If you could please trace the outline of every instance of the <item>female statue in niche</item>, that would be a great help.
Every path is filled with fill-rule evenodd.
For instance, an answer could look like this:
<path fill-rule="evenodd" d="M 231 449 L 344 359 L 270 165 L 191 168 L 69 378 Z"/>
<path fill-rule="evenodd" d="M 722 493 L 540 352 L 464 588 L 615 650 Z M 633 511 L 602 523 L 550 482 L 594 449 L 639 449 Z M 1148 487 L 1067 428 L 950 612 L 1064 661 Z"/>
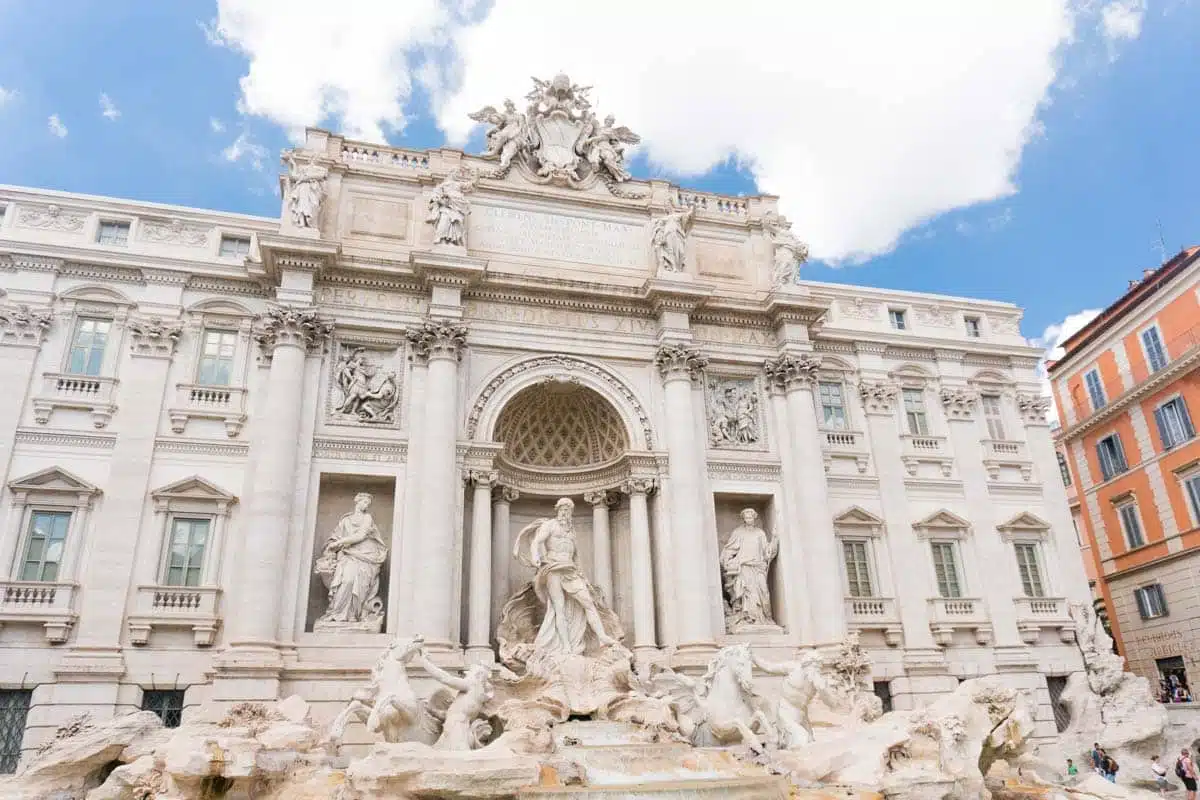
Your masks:
<path fill-rule="evenodd" d="M 314 630 L 349 629 L 378 632 L 383 624 L 383 604 L 379 596 L 379 572 L 389 553 L 369 509 L 373 498 L 369 493 L 358 493 L 354 499 L 354 511 L 344 515 L 327 541 L 322 554 L 316 561 L 315 570 L 328 589 L 328 608 L 314 626 Z"/>
<path fill-rule="evenodd" d="M 768 570 L 778 551 L 778 539 L 767 534 L 757 522 L 759 513 L 748 507 L 741 512 L 742 525 L 733 530 L 720 553 L 720 563 L 727 604 L 727 626 L 731 632 L 747 627 L 758 626 L 773 626 L 768 579 Z"/>

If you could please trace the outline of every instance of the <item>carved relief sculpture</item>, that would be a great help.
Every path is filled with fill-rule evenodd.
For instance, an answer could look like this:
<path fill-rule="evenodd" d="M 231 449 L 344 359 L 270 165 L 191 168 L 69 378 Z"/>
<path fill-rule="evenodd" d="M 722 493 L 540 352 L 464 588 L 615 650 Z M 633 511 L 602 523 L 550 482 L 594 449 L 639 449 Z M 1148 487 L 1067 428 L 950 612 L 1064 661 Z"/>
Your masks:
<path fill-rule="evenodd" d="M 19 206 L 16 220 L 17 224 L 23 227 L 53 230 L 70 233 L 82 231 L 89 215 L 75 211 L 65 210 L 54 203 L 43 207 Z"/>
<path fill-rule="evenodd" d="M 744 447 L 758 445 L 763 439 L 757 387 L 753 379 L 732 379 L 710 378 L 707 388 L 707 404 L 710 444 L 717 447 Z"/>
<path fill-rule="evenodd" d="M 399 398 L 399 390 L 395 371 L 383 368 L 370 357 L 364 348 L 350 348 L 342 353 L 334 369 L 337 394 L 333 408 L 337 414 L 362 422 L 391 424 L 395 422 L 395 413 Z"/>
<path fill-rule="evenodd" d="M 592 111 L 588 94 L 590 88 L 574 84 L 566 75 L 560 74 L 548 81 L 533 78 L 534 88 L 525 98 L 530 102 L 525 112 L 520 112 L 511 100 L 505 100 L 503 111 L 489 105 L 469 116 L 472 120 L 493 126 L 486 134 L 486 148 L 482 157 L 498 161 L 498 169 L 488 177 L 503 178 L 514 164 L 522 166 L 528 178 L 540 183 L 553 182 L 582 188 L 598 178 L 615 194 L 624 195 L 618 188 L 618 184 L 628 181 L 630 176 L 624 165 L 625 147 L 639 142 L 640 138 L 626 127 L 616 125 L 614 116 L 609 115 L 601 122 Z"/>
<path fill-rule="evenodd" d="M 434 226 L 433 244 L 466 247 L 466 219 L 470 212 L 466 194 L 474 190 L 476 179 L 474 173 L 465 167 L 460 167 L 444 179 L 432 192 L 427 202 L 428 210 L 426 222 Z"/>
<path fill-rule="evenodd" d="M 772 288 L 778 288 L 794 284 L 799 279 L 799 267 L 808 260 L 809 252 L 807 245 L 799 240 L 791 231 L 791 224 L 787 219 L 772 212 L 764 215 L 763 224 L 773 246 Z"/>
<path fill-rule="evenodd" d="M 328 588 L 328 607 L 314 625 L 316 631 L 344 630 L 380 632 L 383 621 L 383 602 L 379 596 L 379 573 L 389 551 L 369 510 L 373 496 L 360 492 L 354 498 L 354 511 L 344 515 L 327 541 L 321 556 L 316 561 L 314 571 Z"/>
<path fill-rule="evenodd" d="M 654 220 L 652 231 L 652 248 L 659 273 L 685 273 L 685 250 L 687 233 L 693 217 L 694 209 L 690 207 L 685 209 L 672 211 Z"/>
<path fill-rule="evenodd" d="M 297 159 L 293 153 L 285 157 L 289 172 L 285 182 L 284 201 L 289 220 L 295 228 L 316 229 L 319 225 L 319 216 L 325 193 L 325 183 L 328 173 L 327 169 L 310 160 L 306 163 Z"/>
<path fill-rule="evenodd" d="M 138 226 L 139 238 L 145 241 L 166 244 L 176 244 L 193 247 L 204 246 L 207 242 L 210 229 L 204 226 L 190 225 L 185 224 L 182 219 L 173 219 L 168 221 L 143 220 Z"/>
<path fill-rule="evenodd" d="M 772 617 L 768 573 L 771 564 L 778 552 L 779 540 L 766 533 L 758 523 L 758 512 L 748 508 L 741 512 L 742 524 L 731 532 L 720 553 L 720 561 L 726 605 L 726 624 L 729 633 L 777 628 Z"/>

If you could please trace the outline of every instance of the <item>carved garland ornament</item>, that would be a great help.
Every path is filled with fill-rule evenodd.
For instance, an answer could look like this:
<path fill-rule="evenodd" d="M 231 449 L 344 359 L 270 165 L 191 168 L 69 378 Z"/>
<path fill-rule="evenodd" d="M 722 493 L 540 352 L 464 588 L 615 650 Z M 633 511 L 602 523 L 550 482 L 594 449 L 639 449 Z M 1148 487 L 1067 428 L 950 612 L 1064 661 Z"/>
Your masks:
<path fill-rule="evenodd" d="M 622 397 L 632 409 L 642 430 L 647 449 L 654 449 L 654 439 L 648 413 L 632 392 L 627 388 L 623 382 L 606 370 L 594 364 L 564 356 L 544 356 L 534 358 L 512 365 L 493 378 L 482 390 L 473 405 L 467 420 L 467 436 L 470 440 L 475 438 L 481 416 L 488 402 L 503 385 L 524 373 L 549 367 L 554 369 L 562 375 L 564 380 L 569 380 L 572 372 L 584 373 L 605 384 Z"/>

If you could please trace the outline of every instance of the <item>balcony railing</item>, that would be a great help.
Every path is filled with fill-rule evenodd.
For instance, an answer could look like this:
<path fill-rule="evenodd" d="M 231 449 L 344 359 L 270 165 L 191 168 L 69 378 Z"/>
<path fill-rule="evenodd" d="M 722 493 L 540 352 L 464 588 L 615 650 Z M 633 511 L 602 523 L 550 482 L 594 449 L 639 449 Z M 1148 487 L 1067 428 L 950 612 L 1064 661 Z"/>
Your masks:
<path fill-rule="evenodd" d="M 196 646 L 212 646 L 221 621 L 219 610 L 220 589 L 216 587 L 189 587 L 154 585 L 142 585 L 137 588 L 134 613 L 127 619 L 131 643 L 138 645 L 146 645 L 153 628 L 191 628 Z"/>
<path fill-rule="evenodd" d="M 933 463 L 939 465 L 942 477 L 949 478 L 952 473 L 952 459 L 950 458 L 945 437 L 928 435 L 902 435 L 901 439 L 902 443 L 902 460 L 909 475 L 915 477 L 918 473 L 918 468 L 921 463 Z"/>
<path fill-rule="evenodd" d="M 113 401 L 118 380 L 110 377 L 89 376 L 60 373 L 44 373 L 42 391 L 33 401 L 34 419 L 40 424 L 48 424 L 54 409 L 63 408 L 89 411 L 96 429 L 106 427 L 116 409 Z"/>
<path fill-rule="evenodd" d="M 848 626 L 858 630 L 877 630 L 882 632 L 886 643 L 890 646 L 898 646 L 901 641 L 902 628 L 895 599 L 887 597 L 852 597 L 848 596 L 844 598 L 845 608 L 845 616 Z"/>
<path fill-rule="evenodd" d="M 983 451 L 983 462 L 991 480 L 999 480 L 1002 475 L 1002 467 L 1016 467 L 1019 471 L 1023 481 L 1030 481 L 1032 477 L 1032 464 L 1023 441 L 990 439 L 982 441 Z"/>
<path fill-rule="evenodd" d="M 246 389 L 241 387 L 221 386 L 209 386 L 197 384 L 177 384 L 175 404 L 168 410 L 172 431 L 178 434 L 185 433 L 188 421 L 193 418 L 218 420 L 224 424 L 228 436 L 232 438 L 237 436 L 245 422 Z"/>
<path fill-rule="evenodd" d="M 0 623 L 6 625 L 20 623 L 41 623 L 47 640 L 53 643 L 65 642 L 77 618 L 73 607 L 77 586 L 72 582 L 1 581 L 0 586 Z"/>
<path fill-rule="evenodd" d="M 858 472 L 863 473 L 867 471 L 869 460 L 869 451 L 867 447 L 864 434 L 858 431 L 842 430 L 826 430 L 821 432 L 822 437 L 822 445 L 825 456 L 826 471 L 830 469 L 833 457 L 855 461 Z"/>
<path fill-rule="evenodd" d="M 984 645 L 989 643 L 991 635 L 991 627 L 985 605 L 980 598 L 955 598 L 937 597 L 928 599 L 930 627 L 938 644 L 942 646 L 950 646 L 954 630 L 969 630 L 974 632 L 977 644 Z"/>
<path fill-rule="evenodd" d="M 1074 625 L 1070 618 L 1066 598 L 1048 597 L 1031 597 L 1023 596 L 1014 598 L 1018 626 L 1024 641 L 1029 644 L 1035 644 L 1038 640 L 1041 630 L 1048 629 L 1058 630 L 1061 640 L 1068 643 L 1074 640 Z"/>

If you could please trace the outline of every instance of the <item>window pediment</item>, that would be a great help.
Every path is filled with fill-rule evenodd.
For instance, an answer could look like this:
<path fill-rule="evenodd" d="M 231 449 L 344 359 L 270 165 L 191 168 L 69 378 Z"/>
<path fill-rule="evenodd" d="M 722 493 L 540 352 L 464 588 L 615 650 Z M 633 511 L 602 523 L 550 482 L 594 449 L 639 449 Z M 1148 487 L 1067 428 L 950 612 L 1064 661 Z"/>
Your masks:
<path fill-rule="evenodd" d="M 9 482 L 8 487 L 13 493 L 34 494 L 53 494 L 91 497 L 102 493 L 98 487 L 60 467 L 50 467 Z"/>
<path fill-rule="evenodd" d="M 869 535 L 876 536 L 882 534 L 885 524 L 884 520 L 871 512 L 855 504 L 834 517 L 833 521 L 836 532 L 854 535 Z"/>
<path fill-rule="evenodd" d="M 912 524 L 913 528 L 921 538 L 962 538 L 969 534 L 971 527 L 969 522 L 960 516 L 946 509 L 942 509 Z"/>
<path fill-rule="evenodd" d="M 151 492 L 157 511 L 204 511 L 225 514 L 231 505 L 237 502 L 237 497 L 199 476 L 191 476 L 162 487 Z"/>
<path fill-rule="evenodd" d="M 1042 541 L 1048 537 L 1051 526 L 1044 520 L 1029 512 L 1022 512 L 996 527 L 1004 541 L 1023 540 L 1027 541 L 1031 540 Z"/>

